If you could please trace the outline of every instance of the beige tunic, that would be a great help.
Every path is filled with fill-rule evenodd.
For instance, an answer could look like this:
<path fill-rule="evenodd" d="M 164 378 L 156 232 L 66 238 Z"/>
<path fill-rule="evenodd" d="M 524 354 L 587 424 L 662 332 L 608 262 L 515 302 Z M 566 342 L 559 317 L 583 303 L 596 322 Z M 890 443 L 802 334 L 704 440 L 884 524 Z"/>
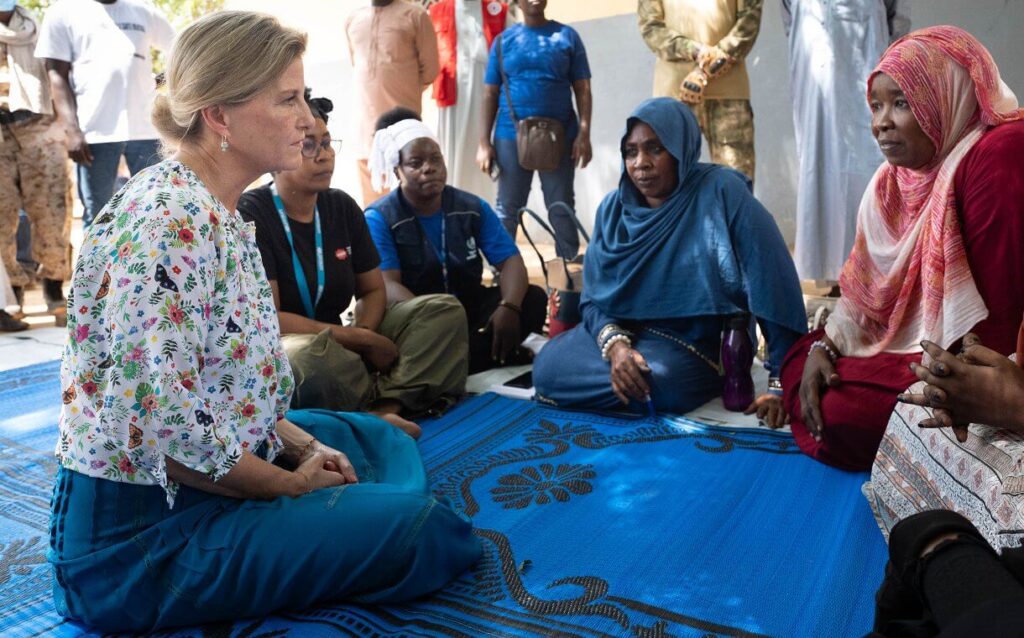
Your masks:
<path fill-rule="evenodd" d="M 739 60 L 728 73 L 709 82 L 705 90 L 705 97 L 709 99 L 750 99 L 749 82 L 744 59 L 753 46 L 759 31 L 762 5 L 762 0 L 638 0 L 639 26 L 645 42 L 658 56 L 656 60 L 653 96 L 678 97 L 680 84 L 695 66 L 693 58 L 697 44 L 716 45 Z"/>
<path fill-rule="evenodd" d="M 439 70 L 437 43 L 428 12 L 418 5 L 402 0 L 396 0 L 386 7 L 367 6 L 352 12 L 346 20 L 345 31 L 354 72 L 353 77 L 356 116 L 354 145 L 356 157 L 362 159 L 368 158 L 376 121 L 381 114 L 397 106 L 406 107 L 420 114 L 422 107 L 422 93 L 434 80 Z"/>

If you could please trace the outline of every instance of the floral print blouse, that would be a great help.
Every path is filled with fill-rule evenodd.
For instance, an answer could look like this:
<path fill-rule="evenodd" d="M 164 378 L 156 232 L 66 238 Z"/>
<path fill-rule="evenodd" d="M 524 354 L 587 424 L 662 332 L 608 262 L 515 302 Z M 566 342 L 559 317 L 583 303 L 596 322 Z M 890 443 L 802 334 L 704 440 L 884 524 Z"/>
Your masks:
<path fill-rule="evenodd" d="M 138 173 L 108 204 L 88 230 L 75 270 L 68 302 L 68 337 L 61 368 L 63 399 L 57 454 L 63 467 L 88 475 L 123 482 L 162 486 L 172 506 L 177 486 L 166 475 L 165 456 L 217 480 L 226 474 L 247 450 L 271 461 L 281 446 L 274 427 L 288 407 L 293 384 L 291 371 L 280 344 L 276 311 L 251 226 L 215 199 L 192 170 L 179 162 L 168 160 Z"/>

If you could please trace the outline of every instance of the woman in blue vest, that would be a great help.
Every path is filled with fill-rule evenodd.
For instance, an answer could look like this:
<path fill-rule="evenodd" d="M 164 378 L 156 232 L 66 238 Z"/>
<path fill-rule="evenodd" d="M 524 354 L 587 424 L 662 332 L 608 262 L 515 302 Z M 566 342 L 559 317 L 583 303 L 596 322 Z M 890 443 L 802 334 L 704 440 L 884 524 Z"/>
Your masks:
<path fill-rule="evenodd" d="M 460 305 L 445 295 L 426 296 L 388 306 L 379 258 L 360 208 L 345 192 L 330 188 L 336 154 L 326 123 L 333 104 L 325 98 L 309 99 L 308 88 L 306 97 L 315 122 L 303 142 L 303 160 L 299 169 L 275 173 L 272 184 L 246 192 L 237 205 L 244 218 L 256 224 L 256 239 L 277 307 L 283 345 L 296 379 L 292 407 L 371 411 L 417 438 L 421 432 L 419 426 L 402 417 L 440 410 L 454 402 L 464 392 L 468 346 L 464 335 L 465 315 Z M 341 314 L 356 300 L 354 326 L 342 325 Z"/>
<path fill-rule="evenodd" d="M 722 393 L 719 358 L 723 325 L 730 316 L 746 312 L 756 317 L 767 339 L 771 390 L 747 408 L 775 427 L 786 422 L 777 377 L 787 350 L 806 330 L 805 310 L 795 269 L 781 235 L 770 214 L 751 194 L 748 179 L 733 169 L 699 162 L 701 135 L 696 118 L 686 105 L 668 97 L 644 101 L 629 118 L 621 144 L 624 171 L 618 188 L 607 196 L 598 209 L 592 242 L 584 260 L 583 324 L 553 339 L 538 355 L 533 374 L 538 400 L 561 406 L 607 409 L 652 401 L 657 410 L 684 414 Z"/>
<path fill-rule="evenodd" d="M 530 362 L 531 353 L 519 345 L 529 333 L 542 331 L 546 313 L 546 296 L 541 288 L 529 285 L 523 258 L 491 207 L 478 196 L 446 185 L 447 168 L 435 136 L 410 110 L 396 109 L 381 116 L 370 159 L 375 189 L 386 180 L 393 191 L 366 208 L 366 218 L 380 257 L 389 302 L 399 302 L 425 295 L 444 293 L 454 295 L 465 308 L 469 329 L 469 374 L 501 365 Z M 482 287 L 483 257 L 500 271 L 500 287 Z"/>

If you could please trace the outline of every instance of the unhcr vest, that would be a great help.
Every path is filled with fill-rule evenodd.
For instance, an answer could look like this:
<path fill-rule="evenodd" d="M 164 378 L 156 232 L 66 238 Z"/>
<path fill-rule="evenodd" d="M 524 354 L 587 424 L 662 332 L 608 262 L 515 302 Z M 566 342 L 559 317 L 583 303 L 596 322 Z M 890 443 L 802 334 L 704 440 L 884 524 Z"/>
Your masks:
<path fill-rule="evenodd" d="M 444 275 L 438 255 L 418 222 L 415 214 L 398 188 L 368 207 L 379 211 L 388 225 L 395 243 L 401 268 L 401 283 L 416 295 L 446 293 L 456 296 L 465 307 L 478 300 L 483 270 L 483 259 L 478 245 L 482 221 L 482 206 L 479 197 L 446 185 L 442 195 L 441 209 L 444 219 L 448 286 L 446 291 Z"/>

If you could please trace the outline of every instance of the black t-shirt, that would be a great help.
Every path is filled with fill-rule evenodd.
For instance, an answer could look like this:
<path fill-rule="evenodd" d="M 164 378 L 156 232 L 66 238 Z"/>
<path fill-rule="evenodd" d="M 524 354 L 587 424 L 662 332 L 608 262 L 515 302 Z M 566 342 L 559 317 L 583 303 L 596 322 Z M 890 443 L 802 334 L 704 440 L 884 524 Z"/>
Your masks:
<path fill-rule="evenodd" d="M 343 191 L 331 189 L 318 195 L 317 202 L 323 238 L 325 281 L 323 294 L 315 310 L 315 319 L 324 323 L 341 324 L 340 314 L 348 307 L 355 292 L 355 276 L 379 267 L 380 259 L 371 237 L 362 211 L 356 202 Z M 277 281 L 281 311 L 307 316 L 294 274 L 292 253 L 269 187 L 265 186 L 243 193 L 237 208 L 245 220 L 255 222 L 257 243 L 268 279 Z M 315 300 L 317 281 L 315 250 L 315 224 L 289 220 L 293 241 L 309 287 L 311 300 Z"/>

